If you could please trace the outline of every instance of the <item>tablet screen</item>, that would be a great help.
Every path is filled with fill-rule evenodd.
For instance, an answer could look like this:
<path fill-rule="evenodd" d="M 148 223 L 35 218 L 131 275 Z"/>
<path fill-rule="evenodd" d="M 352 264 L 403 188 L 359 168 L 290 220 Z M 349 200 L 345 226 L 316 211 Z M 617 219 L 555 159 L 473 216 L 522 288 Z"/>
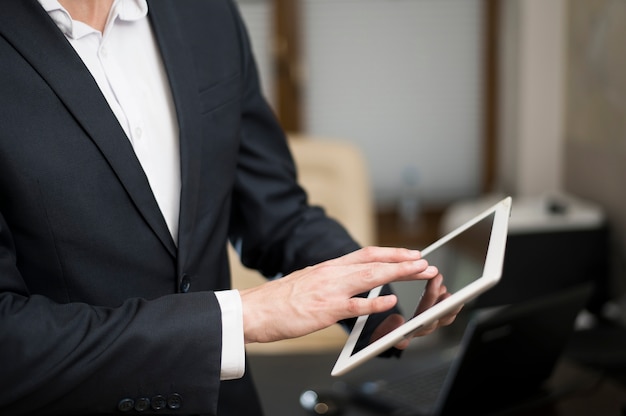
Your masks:
<path fill-rule="evenodd" d="M 406 321 L 404 325 L 371 344 L 361 334 L 368 318 L 364 315 L 358 318 L 331 374 L 336 375 L 342 374 L 359 364 L 389 348 L 405 337 L 462 305 L 468 305 L 480 294 L 496 284 L 500 278 L 507 232 L 511 200 L 507 198 L 468 221 L 434 243 L 422 250 L 422 255 L 433 265 L 437 266 L 444 278 L 444 282 L 448 290 L 453 296 L 416 315 L 418 303 L 425 285 L 425 281 L 395 282 L 390 285 L 397 297 Z M 370 291 L 369 297 L 379 296 L 380 287 Z"/>
<path fill-rule="evenodd" d="M 483 275 L 483 270 L 485 262 L 494 215 L 493 212 L 468 229 L 454 237 L 445 244 L 423 255 L 429 263 L 436 266 L 444 277 L 445 285 L 450 293 L 455 293 Z M 390 285 L 399 299 L 399 304 L 406 320 L 411 319 L 414 315 L 421 293 L 425 286 L 425 281 L 413 281 L 409 282 L 395 282 Z"/>

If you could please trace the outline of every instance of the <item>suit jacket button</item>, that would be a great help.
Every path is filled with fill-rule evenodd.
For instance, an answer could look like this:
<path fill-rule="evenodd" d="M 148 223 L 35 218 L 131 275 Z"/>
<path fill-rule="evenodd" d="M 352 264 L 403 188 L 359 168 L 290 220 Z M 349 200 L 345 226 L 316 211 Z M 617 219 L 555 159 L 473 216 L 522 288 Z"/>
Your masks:
<path fill-rule="evenodd" d="M 175 393 L 174 393 L 170 395 L 169 396 L 167 400 L 167 405 L 169 409 L 176 410 L 181 408 L 182 404 L 182 398 L 179 394 Z"/>
<path fill-rule="evenodd" d="M 142 412 L 146 410 L 150 407 L 150 399 L 145 397 L 137 398 L 134 409 L 139 412 Z"/>
<path fill-rule="evenodd" d="M 181 293 L 186 293 L 189 291 L 191 283 L 189 277 L 185 276 L 182 277 L 179 288 Z"/>
<path fill-rule="evenodd" d="M 133 409 L 135 404 L 133 399 L 129 398 L 123 398 L 118 404 L 118 410 L 125 412 L 129 411 Z"/>
<path fill-rule="evenodd" d="M 151 398 L 151 406 L 153 410 L 160 410 L 164 409 L 167 405 L 166 399 L 162 396 L 158 395 Z"/>

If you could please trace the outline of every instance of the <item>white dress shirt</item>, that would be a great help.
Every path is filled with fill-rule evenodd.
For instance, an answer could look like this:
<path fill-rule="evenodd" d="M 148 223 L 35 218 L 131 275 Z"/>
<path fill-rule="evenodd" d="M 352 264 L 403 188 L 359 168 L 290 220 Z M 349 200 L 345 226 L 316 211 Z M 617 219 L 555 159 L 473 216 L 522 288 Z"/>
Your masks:
<path fill-rule="evenodd" d="M 74 20 L 57 0 L 38 0 L 66 37 L 91 73 L 131 143 L 174 240 L 177 243 L 181 184 L 178 127 L 175 110 L 167 77 L 147 16 L 148 6 L 146 0 L 115 0 L 102 33 L 82 22 Z M 215 292 L 222 312 L 222 347 L 221 380 L 240 378 L 245 371 L 242 307 L 238 290 Z"/>

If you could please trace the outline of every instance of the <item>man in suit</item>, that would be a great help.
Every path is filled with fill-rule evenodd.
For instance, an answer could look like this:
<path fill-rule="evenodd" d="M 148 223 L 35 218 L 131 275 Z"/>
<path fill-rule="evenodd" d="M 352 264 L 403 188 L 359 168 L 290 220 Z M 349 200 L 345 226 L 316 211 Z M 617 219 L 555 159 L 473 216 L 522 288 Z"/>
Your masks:
<path fill-rule="evenodd" d="M 449 295 L 436 268 L 421 259 L 419 252 L 396 248 L 360 248 L 339 224 L 327 217 L 322 209 L 308 205 L 305 193 L 296 182 L 296 171 L 282 131 L 262 96 L 247 34 L 235 6 L 230 0 L 4 0 L 0 17 L 0 394 L 0 414 L 104 414 L 131 413 L 247 415 L 262 414 L 249 371 L 245 371 L 245 344 L 297 337 L 362 314 L 379 313 L 374 338 L 400 324 L 393 295 L 370 300 L 356 296 L 376 286 L 403 279 L 429 279 L 422 302 L 425 307 Z M 243 262 L 270 277 L 285 276 L 244 292 L 230 289 L 226 244 L 230 241 L 237 249 Z M 454 313 L 422 333 L 453 322 Z"/>

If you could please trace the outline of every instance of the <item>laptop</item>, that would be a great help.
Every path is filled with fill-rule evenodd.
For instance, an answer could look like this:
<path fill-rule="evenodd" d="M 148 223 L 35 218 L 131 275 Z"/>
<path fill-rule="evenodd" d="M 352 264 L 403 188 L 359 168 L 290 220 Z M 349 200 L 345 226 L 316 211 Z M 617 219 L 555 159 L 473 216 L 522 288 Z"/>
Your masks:
<path fill-rule="evenodd" d="M 430 353 L 406 351 L 407 355 L 401 358 L 389 374 L 380 370 L 344 381 L 343 389 L 350 392 L 350 399 L 386 415 L 403 416 L 434 416 L 466 414 L 483 415 L 509 411 L 518 407 L 544 403 L 552 397 L 553 393 L 546 384 L 573 331 L 577 315 L 585 307 L 592 292 L 592 283 L 580 285 L 515 304 L 500 307 L 473 310 L 459 342 L 452 342 L 449 346 L 439 345 Z"/>

